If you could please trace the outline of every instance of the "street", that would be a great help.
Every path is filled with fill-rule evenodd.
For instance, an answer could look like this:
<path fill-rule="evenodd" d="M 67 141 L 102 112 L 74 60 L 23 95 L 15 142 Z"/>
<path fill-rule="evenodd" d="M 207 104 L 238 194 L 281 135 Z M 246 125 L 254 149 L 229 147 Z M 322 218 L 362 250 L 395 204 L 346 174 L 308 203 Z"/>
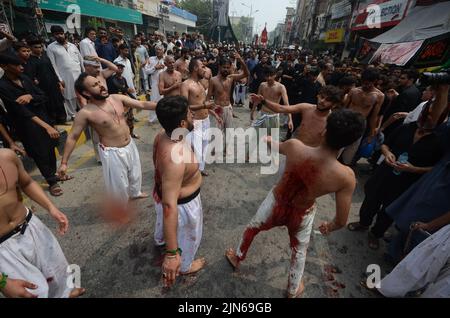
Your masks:
<path fill-rule="evenodd" d="M 170 290 L 162 289 L 160 251 L 152 245 L 155 220 L 155 212 L 152 198 L 136 201 L 138 214 L 135 221 L 122 228 L 113 227 L 100 216 L 97 206 L 103 185 L 101 166 L 96 163 L 91 142 L 76 149 L 69 163 L 70 173 L 76 178 L 63 184 L 64 196 L 52 200 L 68 216 L 70 224 L 69 232 L 63 238 L 57 235 L 55 222 L 38 207 L 37 214 L 55 233 L 70 264 L 75 264 L 81 267 L 81 285 L 87 289 L 86 297 L 178 297 L 185 298 L 221 297 L 225 298 L 244 297 L 280 298 L 286 296 L 290 251 L 287 229 L 279 228 L 259 234 L 254 241 L 247 258 L 242 264 L 239 272 L 234 273 L 224 256 L 225 250 L 229 247 L 235 248 L 244 229 L 277 179 L 277 175 L 267 176 L 260 174 L 260 166 L 255 164 L 214 164 L 206 167 L 211 175 L 203 179 L 202 196 L 204 219 L 203 237 L 197 257 L 206 257 L 207 267 L 195 276 L 177 278 L 177 284 Z M 344 228 L 324 238 L 317 229 L 323 220 L 331 220 L 335 212 L 334 197 L 329 195 L 318 200 L 318 211 L 307 257 L 304 280 L 306 287 L 304 297 L 375 297 L 371 293 L 360 287 L 361 276 L 369 264 L 380 264 L 384 269 L 382 250 L 375 252 L 367 248 L 367 237 L 365 233 L 353 233 Z M 146 119 L 146 111 L 137 115 L 140 120 L 136 126 L 141 139 L 137 140 L 143 171 L 143 190 L 151 194 L 153 186 L 152 148 L 154 136 L 161 129 L 158 124 L 150 126 Z M 354 197 L 349 222 L 357 220 L 358 212 L 363 196 L 361 176 Z M 234 108 L 239 119 L 235 119 L 235 127 L 248 127 L 249 111 L 245 108 Z M 360 163 L 358 175 L 368 176 L 366 164 Z M 36 181 L 43 182 L 36 169 L 32 174 Z"/>

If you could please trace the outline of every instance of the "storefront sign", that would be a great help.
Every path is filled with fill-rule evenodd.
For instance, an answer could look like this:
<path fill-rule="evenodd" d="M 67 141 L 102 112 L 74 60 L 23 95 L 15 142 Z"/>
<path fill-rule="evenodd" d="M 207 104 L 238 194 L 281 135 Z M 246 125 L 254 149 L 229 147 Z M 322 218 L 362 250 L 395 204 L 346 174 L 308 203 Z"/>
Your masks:
<path fill-rule="evenodd" d="M 39 0 L 38 4 L 41 9 L 63 12 L 67 12 L 67 8 L 71 5 L 79 5 L 81 15 L 96 17 L 112 20 L 137 24 L 143 24 L 142 15 L 139 11 L 129 8 L 125 8 L 94 0 Z M 28 1 L 24 0 L 16 0 L 16 6 L 21 7 L 28 7 Z"/>
<path fill-rule="evenodd" d="M 410 0 L 392 0 L 383 3 L 377 4 L 371 4 L 363 10 L 359 12 L 353 20 L 352 30 L 361 30 L 375 28 L 383 28 L 395 25 L 399 23 L 406 15 L 408 11 Z"/>
<path fill-rule="evenodd" d="M 327 31 L 325 34 L 325 40 L 324 38 L 325 43 L 338 43 L 343 42 L 345 33 L 345 30 L 341 28 L 342 29 L 336 29 Z"/>
<path fill-rule="evenodd" d="M 427 43 L 419 54 L 414 64 L 415 66 L 420 67 L 425 67 L 436 66 L 444 64 L 450 57 L 450 34 L 447 34 L 444 38 L 440 37 L 430 40 Z"/>
<path fill-rule="evenodd" d="M 420 41 L 409 42 L 390 44 L 382 44 L 374 54 L 372 58 L 369 63 L 376 62 L 380 62 L 384 64 L 394 64 L 399 66 L 403 66 L 407 64 L 414 55 L 418 52 L 422 45 L 424 41 L 420 39 Z"/>
<path fill-rule="evenodd" d="M 331 10 L 331 15 L 332 13 L 331 19 L 339 19 L 343 17 L 348 16 L 351 14 L 351 6 L 352 8 L 350 1 L 346 0 L 345 1 L 339 2 L 332 5 Z"/>

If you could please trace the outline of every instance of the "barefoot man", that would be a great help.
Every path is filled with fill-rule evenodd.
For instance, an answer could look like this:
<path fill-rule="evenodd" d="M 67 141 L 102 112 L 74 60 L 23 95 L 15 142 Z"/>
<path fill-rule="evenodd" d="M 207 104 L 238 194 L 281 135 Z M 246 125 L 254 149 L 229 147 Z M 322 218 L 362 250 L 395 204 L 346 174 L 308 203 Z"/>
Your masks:
<path fill-rule="evenodd" d="M 67 284 L 70 280 L 70 276 L 67 271 L 69 265 L 57 240 L 51 232 L 19 199 L 18 187 L 31 199 L 47 210 L 59 225 L 59 234 L 64 235 L 68 229 L 68 221 L 66 216 L 54 206 L 37 183 L 26 172 L 21 161 L 12 150 L 0 149 L 0 291 L 5 297 L 36 298 L 57 298 L 78 297 L 84 293 L 84 289 L 71 287 Z"/>
<path fill-rule="evenodd" d="M 204 88 L 200 81 L 204 77 L 206 70 L 206 66 L 202 63 L 200 59 L 193 58 L 189 65 L 190 77 L 181 85 L 181 95 L 187 98 L 191 109 L 194 113 L 194 129 L 191 135 L 191 139 L 195 153 L 199 162 L 199 169 L 203 176 L 209 175 L 205 171 L 206 152 L 209 141 L 208 131 L 210 127 L 209 113 L 218 118 L 215 112 L 211 111 L 214 106 L 214 102 L 206 100 L 206 93 Z"/>
<path fill-rule="evenodd" d="M 165 62 L 166 70 L 160 74 L 159 81 L 159 91 L 161 95 L 165 97 L 174 96 L 179 96 L 181 93 L 182 76 L 180 72 L 176 71 L 174 65 L 175 61 L 173 56 L 167 55 L 165 58 Z"/>
<path fill-rule="evenodd" d="M 155 110 L 156 102 L 141 102 L 124 95 L 109 95 L 108 90 L 101 80 L 82 72 L 75 84 L 77 92 L 88 100 L 88 104 L 78 112 L 66 142 L 64 152 L 58 172 L 60 176 L 66 175 L 68 161 L 83 130 L 90 124 L 100 137 L 99 150 L 107 193 L 114 196 L 119 202 L 124 203 L 130 199 L 146 198 L 147 194 L 141 192 L 142 177 L 140 160 L 137 148 L 132 138 L 124 115 L 126 107 L 149 110 Z"/>
<path fill-rule="evenodd" d="M 236 59 L 240 62 L 243 67 L 243 73 L 235 74 L 231 73 L 232 64 L 229 58 L 222 58 L 219 64 L 219 74 L 211 79 L 207 99 L 209 101 L 213 95 L 214 101 L 217 106 L 215 111 L 222 120 L 222 131 L 226 137 L 226 128 L 233 128 L 233 112 L 230 95 L 234 84 L 244 78 L 246 78 L 250 75 L 247 65 L 240 55 L 236 53 Z"/>
<path fill-rule="evenodd" d="M 186 139 L 187 132 L 193 130 L 193 115 L 189 109 L 187 98 L 178 96 L 164 98 L 157 104 L 156 112 L 158 119 L 165 130 L 156 136 L 154 143 L 153 159 L 155 168 L 155 178 L 154 197 L 157 216 L 155 231 L 156 244 L 160 246 L 167 245 L 162 269 L 164 284 L 168 288 L 175 283 L 176 277 L 180 274 L 184 275 L 196 273 L 204 267 L 205 259 L 194 259 L 202 238 L 203 217 L 200 190 L 202 180 L 195 154 L 192 150 L 191 145 Z M 185 135 L 180 135 L 176 129 L 185 129 Z M 187 160 L 178 160 L 178 158 L 187 158 Z"/>
<path fill-rule="evenodd" d="M 374 86 L 378 80 L 379 75 L 377 70 L 368 68 L 362 73 L 361 78 L 362 86 L 351 90 L 344 102 L 345 106 L 352 110 L 361 114 L 366 119 L 368 127 L 368 135 L 369 141 L 377 135 L 377 130 L 379 126 L 379 113 L 384 100 L 384 94 Z M 363 136 L 361 138 L 353 143 L 353 144 L 346 147 L 341 156 L 342 162 L 347 165 L 355 164 L 354 159 L 362 140 Z"/>
<path fill-rule="evenodd" d="M 323 132 L 326 128 L 327 120 L 333 109 L 340 105 L 342 100 L 342 91 L 333 86 L 326 86 L 321 89 L 317 97 L 318 101 L 317 105 L 305 103 L 294 105 L 289 105 L 288 107 L 278 104 L 266 99 L 261 95 L 250 94 L 250 96 L 254 105 L 264 104 L 269 109 L 277 113 L 287 113 L 292 114 L 296 113 L 300 114 L 302 119 L 300 125 L 294 134 L 294 136 L 308 146 L 313 147 L 318 147 L 322 143 L 323 137 Z"/>
<path fill-rule="evenodd" d="M 286 155 L 286 170 L 280 182 L 271 190 L 244 232 L 236 252 L 230 248 L 226 253 L 226 257 L 236 270 L 241 262 L 245 259 L 247 252 L 254 238 L 259 232 L 269 230 L 274 227 L 287 226 L 290 238 L 290 246 L 292 251 L 288 284 L 288 298 L 298 297 L 305 289 L 302 281 L 307 250 L 316 210 L 315 199 L 330 193 L 336 193 L 336 216 L 331 223 L 326 222 L 320 226 L 320 231 L 326 235 L 341 228 L 346 225 L 351 204 L 352 196 L 356 183 L 355 176 L 352 170 L 337 161 L 338 152 L 344 147 L 352 143 L 361 136 L 365 128 L 364 120 L 361 115 L 349 110 L 340 110 L 329 115 L 323 140 L 319 147 L 314 148 L 307 146 L 296 138 L 279 144 L 280 153 Z M 266 137 L 268 143 L 277 146 L 271 137 Z"/>

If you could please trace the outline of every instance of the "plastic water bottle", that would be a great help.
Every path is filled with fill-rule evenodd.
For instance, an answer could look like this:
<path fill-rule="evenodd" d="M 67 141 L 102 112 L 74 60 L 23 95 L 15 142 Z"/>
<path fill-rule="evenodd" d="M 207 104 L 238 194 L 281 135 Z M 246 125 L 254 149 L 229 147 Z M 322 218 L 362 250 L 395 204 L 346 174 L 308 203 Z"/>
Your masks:
<path fill-rule="evenodd" d="M 402 164 L 404 164 L 408 162 L 408 157 L 409 159 L 408 153 L 404 152 L 406 153 L 402 153 L 398 158 L 397 163 Z M 393 173 L 396 175 L 400 175 L 401 173 L 401 171 L 395 170 L 393 170 Z"/>

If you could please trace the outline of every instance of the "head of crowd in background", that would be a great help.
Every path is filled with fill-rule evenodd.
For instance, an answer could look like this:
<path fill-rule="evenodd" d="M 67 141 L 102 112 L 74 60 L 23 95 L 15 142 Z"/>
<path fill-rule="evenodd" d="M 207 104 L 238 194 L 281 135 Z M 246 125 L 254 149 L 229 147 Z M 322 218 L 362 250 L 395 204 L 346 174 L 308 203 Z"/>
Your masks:
<path fill-rule="evenodd" d="M 15 42 L 13 46 L 15 52 L 18 58 L 24 62 L 27 62 L 29 59 L 31 55 L 31 50 L 30 46 L 26 43 L 20 42 Z"/>
<path fill-rule="evenodd" d="M 57 25 L 53 25 L 52 27 L 51 25 L 51 33 L 52 35 L 59 44 L 65 44 L 67 40 L 66 35 L 63 28 L 61 26 Z"/>
<path fill-rule="evenodd" d="M 129 49 L 127 45 L 123 44 L 121 44 L 120 46 L 119 44 L 119 48 L 118 46 L 120 56 L 124 58 L 128 57 L 130 52 L 129 53 Z"/>
<path fill-rule="evenodd" d="M 92 76 L 96 77 L 100 75 L 101 69 L 101 65 L 95 57 L 91 56 L 85 56 L 83 61 L 84 69 L 85 67 L 85 72 L 91 76 Z"/>
<path fill-rule="evenodd" d="M 405 69 L 401 71 L 401 74 L 399 79 L 399 83 L 400 87 L 405 88 L 412 86 L 416 81 L 418 78 L 418 73 L 416 70 L 412 69 Z"/>
<path fill-rule="evenodd" d="M 8 54 L 0 54 L 0 68 L 4 70 L 5 75 L 11 78 L 17 78 L 23 73 L 24 69 L 22 61 L 16 56 Z"/>
<path fill-rule="evenodd" d="M 95 28 L 91 27 L 87 27 L 85 30 L 85 37 L 90 39 L 91 41 L 95 42 L 96 38 L 96 32 Z"/>
<path fill-rule="evenodd" d="M 169 73 L 173 73 L 175 69 L 175 60 L 173 56 L 169 55 L 168 54 L 165 58 L 164 63 L 167 69 L 168 74 Z"/>

